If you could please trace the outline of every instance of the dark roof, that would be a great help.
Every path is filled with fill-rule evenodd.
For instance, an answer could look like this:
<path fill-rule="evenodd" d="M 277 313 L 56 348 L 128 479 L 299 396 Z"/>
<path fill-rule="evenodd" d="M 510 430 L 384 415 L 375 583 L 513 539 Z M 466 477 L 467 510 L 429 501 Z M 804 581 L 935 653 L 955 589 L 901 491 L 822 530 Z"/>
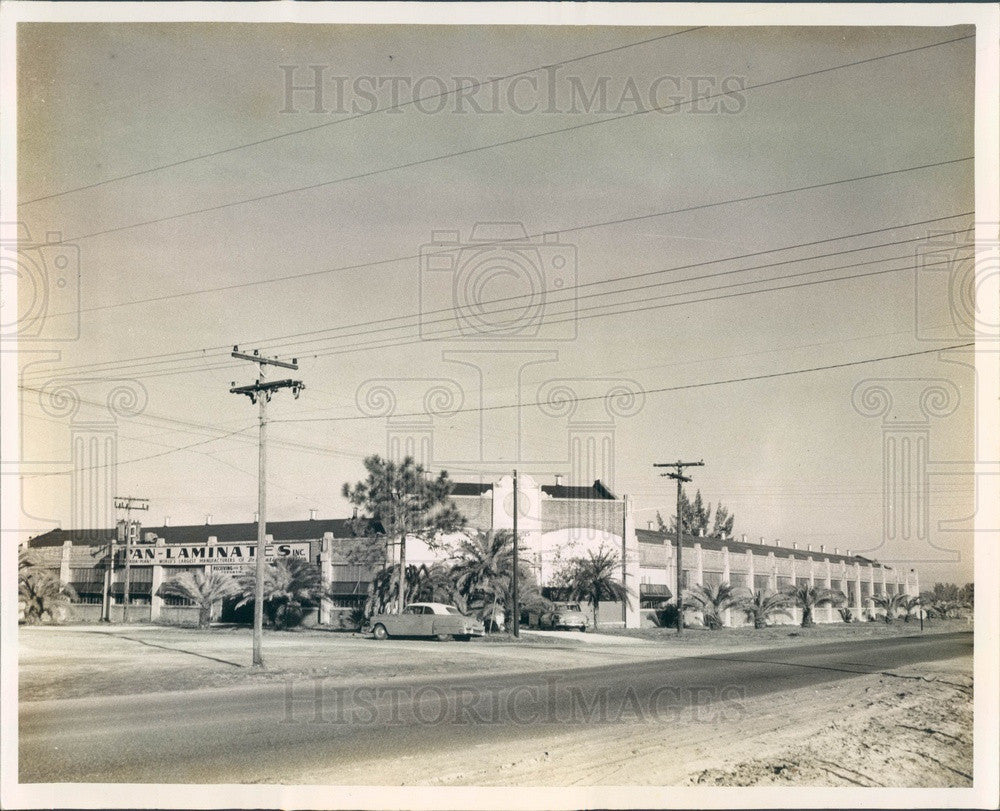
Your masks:
<path fill-rule="evenodd" d="M 151 527 L 142 526 L 142 539 L 147 531 L 165 539 L 167 544 L 188 544 L 205 542 L 209 536 L 215 536 L 219 543 L 240 543 L 255 541 L 257 524 L 253 522 L 228 524 L 205 524 Z M 331 532 L 335 538 L 357 537 L 351 526 L 351 519 L 316 519 L 289 521 L 269 521 L 266 526 L 267 532 L 276 541 L 319 539 L 327 532 Z M 84 533 L 70 530 L 56 529 L 28 540 L 28 546 L 33 548 L 53 546 L 60 546 L 69 539 L 73 544 L 96 546 L 103 545 L 116 534 L 114 528 Z M 372 522 L 372 534 L 377 534 L 382 530 L 379 524 Z"/>
<path fill-rule="evenodd" d="M 583 499 L 614 500 L 616 496 L 599 480 L 595 480 L 592 486 L 541 485 L 541 490 L 544 494 L 556 499 Z M 494 484 L 487 482 L 456 482 L 452 491 L 452 496 L 479 496 L 491 493 Z"/>
<path fill-rule="evenodd" d="M 587 486 L 542 485 L 541 489 L 543 493 L 554 498 L 567 499 L 585 499 L 614 500 L 616 496 L 599 480 L 595 480 L 592 486 Z"/>
<path fill-rule="evenodd" d="M 492 492 L 492 484 L 479 482 L 456 482 L 451 493 L 452 496 L 480 496 Z"/>
<path fill-rule="evenodd" d="M 731 538 L 725 539 L 714 537 L 700 537 L 685 535 L 683 539 L 684 548 L 693 548 L 695 543 L 700 543 L 704 550 L 722 551 L 723 546 L 728 547 L 730 553 L 745 554 L 747 550 L 753 550 L 754 554 L 766 555 L 772 551 L 777 558 L 795 558 L 801 560 L 811 557 L 815 560 L 829 559 L 833 563 L 846 562 L 852 564 L 856 562 L 865 565 L 870 564 L 890 569 L 877 561 L 860 555 L 845 555 L 798 548 L 794 549 L 786 546 L 777 546 L 745 542 Z M 645 529 L 636 529 L 637 538 L 640 543 L 674 546 L 675 541 L 674 534 Z"/>

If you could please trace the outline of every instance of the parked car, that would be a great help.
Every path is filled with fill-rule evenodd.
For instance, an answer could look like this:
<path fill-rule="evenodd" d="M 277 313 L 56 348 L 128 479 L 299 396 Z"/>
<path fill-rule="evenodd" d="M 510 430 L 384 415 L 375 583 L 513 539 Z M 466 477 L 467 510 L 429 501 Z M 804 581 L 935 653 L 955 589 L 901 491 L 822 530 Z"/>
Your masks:
<path fill-rule="evenodd" d="M 588 620 L 579 603 L 565 602 L 556 602 L 552 610 L 541 613 L 538 623 L 538 628 L 563 629 L 574 629 L 584 632 L 588 626 Z"/>
<path fill-rule="evenodd" d="M 383 640 L 391 636 L 426 637 L 436 637 L 440 639 L 451 637 L 460 640 L 467 640 L 474 636 L 483 636 L 485 632 L 484 624 L 479 620 L 462 614 L 456 606 L 439 603 L 422 602 L 408 604 L 400 614 L 377 614 L 371 618 L 370 623 L 375 640 Z"/>

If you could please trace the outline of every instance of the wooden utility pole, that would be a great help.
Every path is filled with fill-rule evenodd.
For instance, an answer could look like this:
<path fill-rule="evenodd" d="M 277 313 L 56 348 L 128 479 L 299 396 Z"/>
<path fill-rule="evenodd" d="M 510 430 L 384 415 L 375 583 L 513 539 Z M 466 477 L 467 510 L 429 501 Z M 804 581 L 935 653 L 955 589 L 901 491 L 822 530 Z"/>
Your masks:
<path fill-rule="evenodd" d="M 660 475 L 677 480 L 676 515 L 676 573 L 677 633 L 681 635 L 683 627 L 683 593 L 682 570 L 682 520 L 681 509 L 682 483 L 692 481 L 691 477 L 683 476 L 684 467 L 701 466 L 705 465 L 703 461 L 695 462 L 683 462 L 679 461 L 672 463 L 654 463 L 653 467 L 669 467 L 676 468 L 676 472 L 664 473 Z"/>
<path fill-rule="evenodd" d="M 254 384 L 238 387 L 233 381 L 229 392 L 249 396 L 251 403 L 259 405 L 259 446 L 257 542 L 255 554 L 255 579 L 253 645 L 253 656 L 252 663 L 254 667 L 263 667 L 262 638 L 266 544 L 266 439 L 267 413 L 266 406 L 275 391 L 290 387 L 295 398 L 305 388 L 302 381 L 288 379 L 269 382 L 265 380 L 265 367 L 271 365 L 298 371 L 297 359 L 287 362 L 261 355 L 257 349 L 252 354 L 240 352 L 237 344 L 231 353 L 234 358 L 251 361 L 258 364 L 258 381 Z"/>
<path fill-rule="evenodd" d="M 519 553 L 518 522 L 518 479 L 517 470 L 514 468 L 513 475 L 513 568 L 512 579 L 513 631 L 514 637 L 519 637 L 519 627 L 520 623 L 519 608 L 518 577 Z"/>
<path fill-rule="evenodd" d="M 114 501 L 114 507 L 125 511 L 124 533 L 125 561 L 123 591 L 123 624 L 127 624 L 130 600 L 131 541 L 132 536 L 130 516 L 131 510 L 149 511 L 148 499 L 129 496 L 121 497 L 115 496 Z"/>

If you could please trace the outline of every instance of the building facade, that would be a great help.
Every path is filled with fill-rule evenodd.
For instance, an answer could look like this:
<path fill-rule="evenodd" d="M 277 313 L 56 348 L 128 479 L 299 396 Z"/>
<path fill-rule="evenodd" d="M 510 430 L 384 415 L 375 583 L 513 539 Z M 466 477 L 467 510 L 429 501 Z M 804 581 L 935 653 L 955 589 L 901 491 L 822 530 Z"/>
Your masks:
<path fill-rule="evenodd" d="M 530 476 L 519 476 L 517 504 L 520 554 L 531 566 L 543 594 L 552 595 L 563 567 L 574 558 L 599 549 L 612 551 L 621 565 L 621 578 L 629 597 L 626 603 L 602 603 L 598 619 L 601 625 L 635 627 L 651 620 L 647 611 L 672 598 L 676 585 L 676 549 L 674 535 L 636 527 L 629 497 L 618 497 L 598 480 L 589 486 L 565 486 L 558 477 L 554 484 L 540 484 Z M 760 540 L 687 536 L 683 539 L 682 578 L 686 588 L 727 582 L 738 588 L 773 591 L 802 584 L 841 592 L 856 618 L 877 612 L 872 599 L 887 594 L 920 594 L 917 572 L 894 569 L 845 549 Z M 234 574 L 249 570 L 256 554 L 256 523 L 146 527 L 131 546 L 129 621 L 194 622 L 198 610 L 179 599 L 158 597 L 157 590 L 172 573 L 213 569 Z M 349 562 L 348 549 L 362 537 L 379 544 L 380 526 L 371 524 L 367 535 L 357 536 L 350 519 L 312 519 L 268 522 L 268 558 L 295 556 L 319 565 L 329 597 L 307 615 L 306 623 L 340 624 L 342 615 L 364 604 L 373 573 L 369 567 Z M 77 592 L 72 617 L 82 621 L 121 620 L 125 578 L 124 551 L 116 529 L 82 533 L 56 529 L 27 542 L 38 563 L 52 569 Z M 513 528 L 514 482 L 510 475 L 492 481 L 456 483 L 452 496 L 471 530 L 509 530 Z M 448 543 L 429 545 L 414 537 L 407 541 L 407 562 L 416 565 L 445 561 L 451 555 Z M 231 600 L 215 605 L 212 618 L 234 622 L 249 621 L 250 611 Z M 816 610 L 817 622 L 841 621 L 833 606 Z M 726 610 L 723 623 L 734 626 L 747 623 L 741 611 Z M 389 545 L 388 560 L 398 560 L 398 549 Z M 697 612 L 690 612 L 688 619 L 698 621 Z M 800 620 L 797 611 L 787 622 Z"/>

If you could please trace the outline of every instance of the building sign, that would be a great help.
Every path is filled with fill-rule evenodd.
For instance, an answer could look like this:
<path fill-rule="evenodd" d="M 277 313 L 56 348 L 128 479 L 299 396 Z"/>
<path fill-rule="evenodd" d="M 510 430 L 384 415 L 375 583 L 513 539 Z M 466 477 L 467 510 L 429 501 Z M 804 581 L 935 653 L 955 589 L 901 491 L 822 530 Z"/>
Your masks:
<path fill-rule="evenodd" d="M 240 568 L 255 562 L 256 544 L 176 544 L 161 546 L 144 545 L 131 548 L 131 565 L 185 565 L 189 566 L 204 565 L 212 565 L 223 571 L 222 566 Z M 272 561 L 280 558 L 295 557 L 309 561 L 310 547 L 309 542 L 269 543 L 265 551 L 265 560 Z"/>

